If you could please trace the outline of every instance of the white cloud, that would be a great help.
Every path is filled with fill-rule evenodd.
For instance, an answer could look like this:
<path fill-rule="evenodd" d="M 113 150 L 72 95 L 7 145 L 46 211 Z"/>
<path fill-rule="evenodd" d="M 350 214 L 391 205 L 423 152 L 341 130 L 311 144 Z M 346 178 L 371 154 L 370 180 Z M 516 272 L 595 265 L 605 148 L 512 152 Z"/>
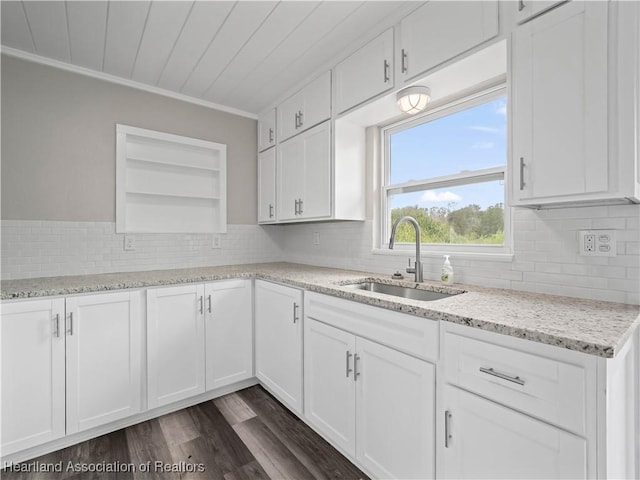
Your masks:
<path fill-rule="evenodd" d="M 422 202 L 438 202 L 457 201 L 462 200 L 460 196 L 454 193 L 449 191 L 441 192 L 429 191 L 425 191 L 419 200 Z"/>
<path fill-rule="evenodd" d="M 498 106 L 496 113 L 505 117 L 506 117 L 507 113 L 507 107 L 506 102 L 501 102 Z"/>
<path fill-rule="evenodd" d="M 475 150 L 485 150 L 494 148 L 495 145 L 494 142 L 486 141 L 482 142 L 479 142 L 472 145 L 471 148 Z"/>
<path fill-rule="evenodd" d="M 473 130 L 479 131 L 487 133 L 498 134 L 503 132 L 503 129 L 498 127 L 480 126 L 470 126 L 469 128 Z"/>

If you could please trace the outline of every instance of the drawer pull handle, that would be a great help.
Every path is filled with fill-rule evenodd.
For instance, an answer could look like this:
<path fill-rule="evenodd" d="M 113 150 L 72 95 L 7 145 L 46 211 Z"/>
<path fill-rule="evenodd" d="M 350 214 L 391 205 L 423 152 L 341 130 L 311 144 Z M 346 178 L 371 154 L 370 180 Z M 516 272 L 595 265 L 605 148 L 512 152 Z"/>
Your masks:
<path fill-rule="evenodd" d="M 358 375 L 359 377 L 361 373 L 358 370 L 358 360 L 360 360 L 360 356 L 357 354 L 355 354 L 354 357 L 354 370 L 353 368 L 354 377 L 353 375 L 354 381 L 357 381 Z"/>
<path fill-rule="evenodd" d="M 525 385 L 525 381 L 518 376 L 514 377 L 498 372 L 497 372 L 492 368 L 479 367 L 480 372 L 500 378 L 517 384 L 523 386 Z"/>
<path fill-rule="evenodd" d="M 350 373 L 354 370 L 350 368 L 350 359 L 353 355 L 347 349 L 346 354 L 346 378 L 348 378 Z"/>

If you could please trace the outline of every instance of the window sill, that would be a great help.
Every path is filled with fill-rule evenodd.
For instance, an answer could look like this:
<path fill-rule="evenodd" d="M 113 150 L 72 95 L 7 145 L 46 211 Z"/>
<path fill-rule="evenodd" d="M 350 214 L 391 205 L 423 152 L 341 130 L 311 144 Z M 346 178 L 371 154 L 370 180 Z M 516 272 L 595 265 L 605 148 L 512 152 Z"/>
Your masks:
<path fill-rule="evenodd" d="M 453 258 L 495 262 L 512 262 L 514 257 L 513 253 L 502 250 L 503 251 L 480 252 L 464 251 L 452 249 L 438 249 L 440 250 L 426 249 L 423 245 L 421 253 L 421 258 L 441 258 L 445 255 L 449 255 Z M 377 255 L 400 256 L 411 256 L 415 255 L 415 247 L 403 246 L 398 246 L 392 250 L 385 248 L 373 248 L 372 254 Z"/>

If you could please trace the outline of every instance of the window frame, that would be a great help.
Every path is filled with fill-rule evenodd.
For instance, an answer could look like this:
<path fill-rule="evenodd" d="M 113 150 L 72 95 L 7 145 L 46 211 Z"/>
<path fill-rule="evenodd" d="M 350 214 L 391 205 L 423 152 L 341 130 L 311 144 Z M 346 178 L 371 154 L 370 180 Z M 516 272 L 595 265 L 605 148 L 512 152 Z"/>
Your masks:
<path fill-rule="evenodd" d="M 424 112 L 424 113 L 389 124 L 380 128 L 380 156 L 379 206 L 380 210 L 379 221 L 379 237 L 378 248 L 387 250 L 391 230 L 389 204 L 389 195 L 405 193 L 500 180 L 504 181 L 504 243 L 500 245 L 482 244 L 467 244 L 421 243 L 425 255 L 431 253 L 438 255 L 444 252 L 479 255 L 494 254 L 511 254 L 512 239 L 511 222 L 512 213 L 509 203 L 508 172 L 510 140 L 508 137 L 505 163 L 503 166 L 460 172 L 455 174 L 390 185 L 391 164 L 390 159 L 390 136 L 394 133 L 472 108 L 483 103 L 505 96 L 508 98 L 508 89 L 505 81 L 499 84 L 461 95 Z M 414 250 L 414 243 L 396 243 L 396 248 L 403 254 L 408 250 Z M 507 118 L 507 133 L 509 130 L 509 122 Z"/>

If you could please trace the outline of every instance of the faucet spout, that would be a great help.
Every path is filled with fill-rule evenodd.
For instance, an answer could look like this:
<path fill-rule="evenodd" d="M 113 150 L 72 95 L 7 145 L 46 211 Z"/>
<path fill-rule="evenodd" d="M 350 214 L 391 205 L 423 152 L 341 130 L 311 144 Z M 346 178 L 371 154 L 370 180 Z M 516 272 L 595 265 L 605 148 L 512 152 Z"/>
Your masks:
<path fill-rule="evenodd" d="M 421 228 L 417 221 L 412 216 L 404 216 L 397 220 L 393 225 L 389 242 L 389 250 L 394 248 L 398 225 L 403 222 L 407 222 L 412 224 L 415 230 L 416 242 L 416 260 L 413 268 L 406 268 L 407 273 L 415 273 L 415 283 L 423 282 L 423 271 L 421 259 Z"/>

